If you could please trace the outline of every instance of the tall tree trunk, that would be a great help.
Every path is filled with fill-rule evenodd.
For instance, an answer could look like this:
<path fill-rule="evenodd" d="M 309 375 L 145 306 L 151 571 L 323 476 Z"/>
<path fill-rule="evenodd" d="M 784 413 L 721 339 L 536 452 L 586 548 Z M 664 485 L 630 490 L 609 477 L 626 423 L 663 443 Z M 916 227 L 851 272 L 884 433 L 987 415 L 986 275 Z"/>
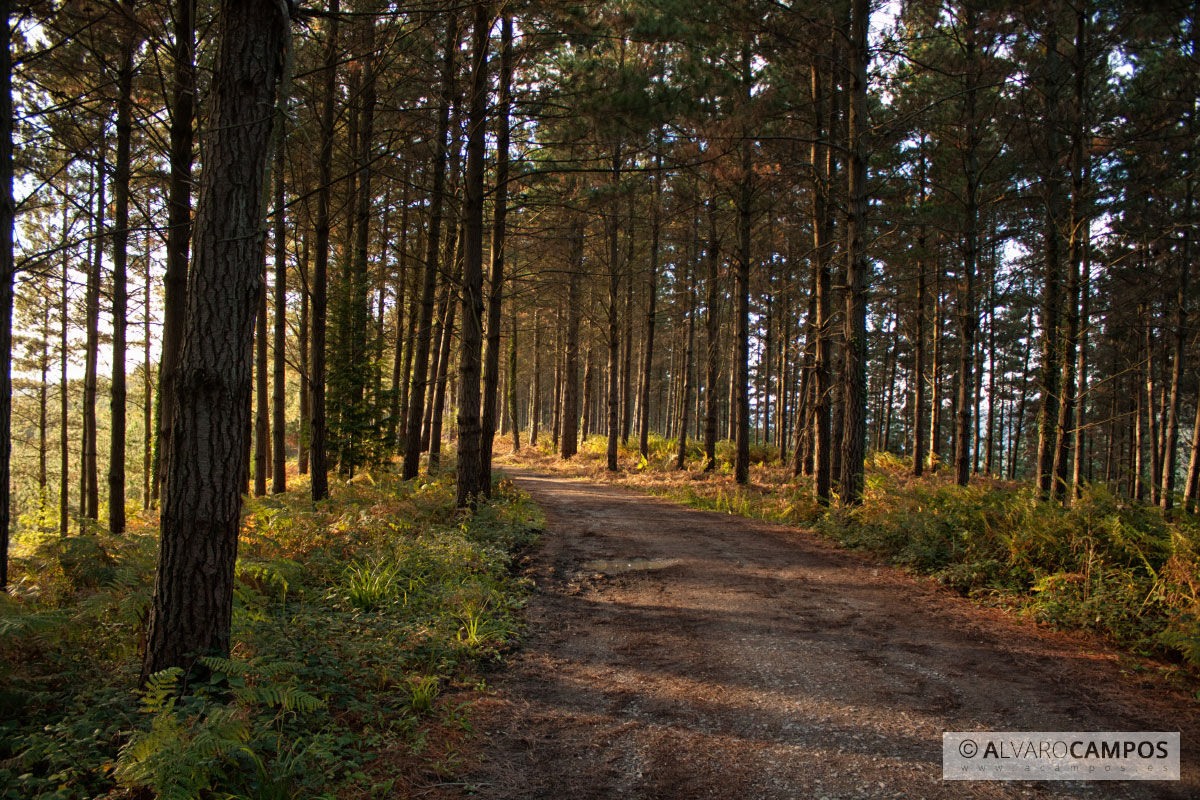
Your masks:
<path fill-rule="evenodd" d="M 63 244 L 62 279 L 60 293 L 60 311 L 61 321 L 59 345 L 60 349 L 60 417 L 59 424 L 60 462 L 59 507 L 59 532 L 61 536 L 68 536 L 70 511 L 69 490 L 70 465 L 69 458 L 69 321 L 69 282 L 68 251 L 65 245 L 68 232 L 67 207 L 65 203 L 62 232 Z"/>
<path fill-rule="evenodd" d="M 1190 513 L 1195 511 L 1197 494 L 1200 489 L 1200 394 L 1198 394 L 1196 404 L 1196 411 L 1193 429 L 1191 452 L 1189 463 L 1187 482 L 1185 493 L 1185 508 Z"/>
<path fill-rule="evenodd" d="M 751 233 L 753 188 L 753 141 L 747 128 L 742 129 L 740 164 L 741 175 L 737 192 L 737 206 L 739 225 L 739 243 L 735 287 L 735 337 L 737 352 L 735 360 L 736 377 L 735 382 L 736 421 L 734 478 L 736 483 L 747 484 L 749 476 L 750 441 L 749 362 L 750 355 L 749 338 L 749 310 L 751 251 Z M 747 45 L 741 52 L 741 78 L 746 102 L 750 103 L 753 93 L 753 82 L 750 51 Z"/>
<path fill-rule="evenodd" d="M 990 259 L 988 329 L 987 335 L 988 343 L 988 389 L 985 474 L 991 476 L 995 457 L 996 413 L 995 403 L 996 395 L 996 337 L 995 310 L 997 306 L 996 285 L 997 280 L 996 260 L 994 256 Z"/>
<path fill-rule="evenodd" d="M 581 284 L 583 265 L 584 225 L 581 219 L 573 222 L 569 233 L 570 265 L 567 298 L 567 319 L 560 420 L 560 451 L 562 459 L 568 459 L 577 453 L 579 412 L 578 393 L 578 336 L 581 312 Z"/>
<path fill-rule="evenodd" d="M 264 260 L 261 266 L 261 283 L 255 327 L 254 350 L 254 395 L 255 399 L 253 468 L 254 472 L 254 496 L 264 496 L 266 492 L 269 465 L 268 443 L 270 434 L 269 421 L 268 350 L 267 346 L 268 328 L 268 314 L 267 269 L 264 252 Z"/>
<path fill-rule="evenodd" d="M 402 181 L 401 216 L 400 228 L 399 261 L 395 286 L 396 299 L 395 308 L 395 344 L 393 350 L 393 357 L 387 429 L 387 443 L 390 452 L 395 452 L 403 438 L 406 419 L 410 362 L 405 356 L 411 353 L 412 334 L 406 335 L 406 301 L 413 303 L 413 310 L 416 311 L 415 292 L 412 299 L 406 298 L 409 279 L 408 266 L 409 196 L 411 177 L 411 171 L 406 161 Z M 411 313 L 407 316 L 410 321 L 415 315 Z"/>
<path fill-rule="evenodd" d="M 1186 259 L 1181 259 L 1175 301 L 1173 305 L 1174 326 L 1172 370 L 1165 426 L 1165 445 L 1163 454 L 1162 489 L 1160 500 L 1161 507 L 1168 512 L 1174 503 L 1176 465 L 1178 454 L 1178 437 L 1181 396 L 1181 386 L 1188 328 L 1186 304 L 1190 264 Z"/>
<path fill-rule="evenodd" d="M 302 237 L 299 270 L 301 285 L 301 302 L 298 339 L 300 383 L 299 401 L 298 474 L 304 475 L 309 473 L 311 418 L 311 397 L 309 332 L 310 288 L 308 279 L 310 250 L 309 245 L 309 232 L 306 226 Z"/>
<path fill-rule="evenodd" d="M 487 0 L 476 0 L 475 7 L 472 52 L 472 81 L 469 102 L 465 203 L 464 260 L 462 290 L 462 325 L 459 370 L 458 399 L 458 441 L 456 503 L 459 507 L 473 505 L 480 496 L 488 493 L 482 479 L 486 473 L 483 461 L 480 398 L 483 292 L 484 144 L 487 111 L 489 34 L 491 25 L 491 3 Z M 497 308 L 497 336 L 500 314 Z"/>
<path fill-rule="evenodd" d="M 941 261 L 940 252 L 934 259 L 935 278 L 932 304 L 934 314 L 929 386 L 930 390 L 929 453 L 928 460 L 931 471 L 936 472 L 940 459 L 940 430 L 942 401 L 941 394 L 940 364 L 941 360 L 941 341 L 943 333 L 944 317 L 942 303 L 941 280 Z"/>
<path fill-rule="evenodd" d="M 452 13 L 447 18 L 441 79 L 442 95 L 438 116 L 436 145 L 433 157 L 433 183 L 430 201 L 426 256 L 422 284 L 420 315 L 416 333 L 416 339 L 402 474 L 404 480 L 414 479 L 418 475 L 421 447 L 421 431 L 426 391 L 429 383 L 429 362 L 432 334 L 432 322 L 438 271 L 438 255 L 446 172 L 447 143 L 450 109 L 454 96 L 454 63 L 459 37 L 456 14 Z"/>
<path fill-rule="evenodd" d="M 221 11 L 224 22 L 213 78 L 212 134 L 208 143 L 196 220 L 195 261 L 190 279 L 179 367 L 178 407 L 171 432 L 173 456 L 166 476 L 156 576 L 141 681 L 168 667 L 192 668 L 200 655 L 229 655 L 234 575 L 240 519 L 245 436 L 249 421 L 251 386 L 250 356 L 264 247 L 260 218 L 273 115 L 261 111 L 272 106 L 290 25 L 285 6 L 272 0 L 224 0 Z"/>
<path fill-rule="evenodd" d="M 1136 500 L 1143 500 L 1145 496 L 1145 461 L 1146 417 L 1153 418 L 1153 394 L 1146 391 L 1152 385 L 1149 349 L 1148 345 L 1150 336 L 1148 329 L 1140 345 L 1146 348 L 1145 359 L 1141 360 L 1135 373 L 1136 411 L 1132 462 L 1133 484 L 1131 494 Z M 1138 305 L 1137 319 L 1141 324 L 1148 325 L 1144 306 Z M 1146 396 L 1150 394 L 1149 403 Z"/>
<path fill-rule="evenodd" d="M 1027 337 L 1025 341 L 1025 350 L 1021 376 L 1022 374 L 1021 385 L 1018 407 L 1015 416 L 1014 431 L 1011 444 L 1008 475 L 1010 480 L 1015 479 L 1022 435 L 1024 430 L 1025 414 L 1028 397 L 1028 371 L 1032 348 L 1032 337 Z"/>
<path fill-rule="evenodd" d="M 844 417 L 843 421 L 841 471 L 839 489 L 843 505 L 855 505 L 861 502 L 863 482 L 865 425 L 866 311 L 867 275 L 868 269 L 865 246 L 867 203 L 867 156 L 865 139 L 868 129 L 866 102 L 868 49 L 867 39 L 870 5 L 869 0 L 853 0 L 851 13 L 850 62 L 851 85 L 849 93 L 848 176 L 849 207 L 846 264 L 847 268 L 843 384 Z"/>
<path fill-rule="evenodd" d="M 114 175 L 114 218 L 112 264 L 112 366 L 110 396 L 110 449 L 107 481 L 109 490 L 108 525 L 110 532 L 118 535 L 124 533 L 126 525 L 125 508 L 126 437 L 127 425 L 126 403 L 127 385 L 125 364 L 128 302 L 127 275 L 129 224 L 129 202 L 132 120 L 133 52 L 136 44 L 131 31 L 122 34 L 123 40 L 117 76 L 118 91 L 116 160 Z"/>
<path fill-rule="evenodd" d="M 535 309 L 533 318 L 534 340 L 534 361 L 531 392 L 530 437 L 530 445 L 534 447 L 538 446 L 538 436 L 542 410 L 541 404 L 542 398 L 541 376 L 542 370 L 542 332 L 540 322 L 540 309 Z"/>
<path fill-rule="evenodd" d="M 174 59 L 170 125 L 170 180 L 167 204 L 168 208 L 163 322 L 158 391 L 159 395 L 157 440 L 152 493 L 157 500 L 170 455 L 170 434 L 177 402 L 176 380 L 185 306 L 192 224 L 191 219 L 191 196 L 196 68 L 194 56 L 195 0 L 174 0 Z"/>
<path fill-rule="evenodd" d="M 1160 395 L 1164 394 L 1161 382 L 1161 377 L 1164 365 L 1161 358 L 1158 367 L 1160 381 L 1154 379 L 1155 365 L 1153 355 L 1154 343 L 1150 325 L 1147 324 L 1145 346 L 1147 355 L 1146 376 L 1146 384 L 1148 428 L 1150 447 L 1150 487 L 1151 502 L 1158 506 L 1161 499 L 1162 471 L 1162 449 L 1160 425 L 1161 415 L 1156 410 L 1156 405 L 1160 400 Z M 1165 358 L 1165 347 L 1162 357 Z"/>
<path fill-rule="evenodd" d="M 593 347 L 590 334 L 585 352 L 582 407 L 580 438 L 582 442 L 586 442 L 590 435 L 594 434 L 594 392 Z"/>
<path fill-rule="evenodd" d="M 48 382 L 49 364 L 49 312 L 50 306 L 48 298 L 43 297 L 38 300 L 43 304 L 40 337 L 40 346 L 39 367 L 41 380 L 38 389 L 39 410 L 38 425 L 38 507 L 39 529 L 43 529 L 48 510 L 47 477 Z"/>
<path fill-rule="evenodd" d="M 619 384 L 620 331 L 619 324 L 618 301 L 621 275 L 619 259 L 619 225 L 618 202 L 615 196 L 610 210 L 608 267 L 609 277 L 607 312 L 607 417 L 607 469 L 614 473 L 618 468 L 619 414 L 620 405 Z M 614 192 L 619 188 L 621 168 L 621 145 L 617 143 L 612 156 L 611 175 Z"/>
<path fill-rule="evenodd" d="M 515 453 L 520 451 L 520 426 L 517 377 L 518 365 L 518 319 L 514 300 L 510 300 L 510 336 L 508 352 L 507 405 L 511 415 L 511 425 L 513 442 L 512 451 Z"/>
<path fill-rule="evenodd" d="M 682 405 L 679 424 L 678 447 L 675 469 L 684 469 L 687 451 L 687 437 L 689 421 L 690 401 L 693 390 L 694 372 L 693 368 L 695 329 L 695 302 L 694 273 L 690 258 L 684 267 L 687 299 L 687 334 L 683 365 Z"/>
<path fill-rule="evenodd" d="M 960 356 L 957 380 L 955 455 L 955 480 L 958 485 L 967 486 L 971 472 L 971 417 L 975 382 L 972 373 L 974 362 L 978 317 L 975 306 L 974 285 L 978 256 L 978 197 L 979 175 L 978 157 L 979 135 L 976 111 L 978 84 L 975 18 L 971 11 L 967 9 L 965 22 L 966 38 L 964 46 L 967 63 L 963 101 L 966 124 L 966 192 L 964 213 L 963 260 L 958 289 L 957 308 Z"/>
<path fill-rule="evenodd" d="M 461 297 L 454 288 L 449 288 L 446 313 L 442 328 L 437 361 L 438 366 L 432 387 L 432 395 L 430 399 L 429 452 L 429 472 L 436 472 L 440 464 L 440 454 L 447 388 L 451 380 L 449 368 L 450 362 L 451 346 L 454 338 L 458 307 Z M 454 257 L 456 267 L 451 279 L 447 284 L 448 288 L 461 286 L 463 266 L 461 257 Z M 452 439 L 456 429 L 452 427 L 450 435 Z"/>
<path fill-rule="evenodd" d="M 448 320 L 457 315 L 457 308 L 451 313 L 452 304 L 459 296 L 458 289 L 462 267 L 463 250 L 461 243 L 466 232 L 459 224 L 464 209 L 458 201 L 459 184 L 461 176 L 461 127 L 462 101 L 456 90 L 450 124 L 450 147 L 447 166 L 447 200 L 449 207 L 442 260 L 446 270 L 455 276 L 453 280 L 443 280 L 438 297 L 437 320 L 434 329 L 430 369 L 431 381 L 428 388 L 425 412 L 421 433 L 421 451 L 431 451 L 435 398 L 439 386 L 445 387 L 448 364 L 442 352 L 448 352 L 449 340 L 444 338 Z"/>
<path fill-rule="evenodd" d="M 827 504 L 830 499 L 832 478 L 831 379 L 832 354 L 831 279 L 828 253 L 832 230 L 827 196 L 836 163 L 832 148 L 827 141 L 832 138 L 837 104 L 833 95 L 836 91 L 836 78 L 830 75 L 829 131 L 826 135 L 821 129 L 824 114 L 821 97 L 821 77 L 814 61 L 812 68 L 812 82 L 814 97 L 813 177 L 812 204 L 813 248 L 812 264 L 815 276 L 814 363 L 812 375 L 813 413 L 813 435 L 812 448 L 814 492 L 819 503 Z"/>
<path fill-rule="evenodd" d="M 813 443 L 815 424 L 813 389 L 813 379 L 817 334 L 816 322 L 817 314 L 817 271 L 815 263 L 818 254 L 814 251 L 812 258 L 813 266 L 810 275 L 805 325 L 804 345 L 795 405 L 794 418 L 792 477 L 798 477 L 802 474 L 811 477 L 813 473 Z"/>
<path fill-rule="evenodd" d="M 6 591 L 8 586 L 8 543 L 12 517 L 10 482 L 12 387 L 12 323 L 14 280 L 14 228 L 15 206 L 13 196 L 13 116 L 12 97 L 11 0 L 0 0 L 0 80 L 0 591 Z"/>
<path fill-rule="evenodd" d="M 620 382 L 621 390 L 621 444 L 627 445 L 632 430 L 633 398 L 631 389 L 632 355 L 634 347 L 633 330 L 633 305 L 634 289 L 633 272 L 635 220 L 631 203 L 627 230 L 626 253 L 623 263 L 625 268 L 624 328 Z"/>
<path fill-rule="evenodd" d="M 1077 406 L 1076 421 L 1074 433 L 1074 454 L 1072 470 L 1073 497 L 1080 496 L 1084 478 L 1083 469 L 1085 460 L 1084 447 L 1088 439 L 1087 432 L 1086 398 L 1088 391 L 1088 339 L 1090 327 L 1091 265 L 1090 258 L 1090 222 L 1085 222 L 1082 234 L 1083 242 L 1083 264 L 1081 286 L 1082 293 L 1079 336 L 1079 352 L 1076 390 Z"/>
<path fill-rule="evenodd" d="M 106 141 L 102 130 L 100 138 L 97 168 L 97 207 L 94 219 L 94 244 L 87 282 L 86 313 L 87 333 L 84 382 L 82 467 L 83 489 L 81 500 L 81 519 L 97 521 L 99 505 L 97 454 L 97 428 L 96 407 L 99 337 L 99 310 L 101 289 L 106 175 Z"/>
<path fill-rule="evenodd" d="M 497 386 L 500 369 L 499 364 L 505 258 L 505 247 L 509 166 L 509 117 L 512 99 L 511 88 L 513 65 L 512 41 L 513 29 L 511 12 L 505 12 L 502 17 L 499 90 L 500 98 L 496 121 L 496 187 L 493 198 L 494 204 L 492 239 L 492 259 L 489 285 L 483 404 L 481 420 L 481 447 L 479 484 L 486 496 L 491 497 L 491 472 L 493 445 L 496 429 Z M 514 450 L 519 447 L 515 432 L 517 427 L 514 423 Z M 512 335 L 515 342 L 515 309 Z M 510 383 L 510 391 L 515 394 L 515 385 Z"/>
<path fill-rule="evenodd" d="M 320 130 L 320 151 L 318 177 L 318 209 L 316 223 L 316 252 L 311 284 L 310 433 L 311 498 L 316 502 L 329 496 L 328 479 L 326 406 L 326 346 L 328 287 L 328 264 L 330 243 L 333 140 L 337 81 L 339 0 L 328 0 L 329 24 L 325 46 L 324 80 Z"/>
<path fill-rule="evenodd" d="M 361 63 L 361 88 L 355 109 L 358 122 L 357 141 L 350 143 L 355 154 L 356 198 L 353 250 L 350 279 L 346 288 L 349 293 L 349 358 L 356 371 L 350 378 L 349 408 L 343 411 L 344 418 L 349 416 L 343 437 L 339 470 L 351 475 L 371 457 L 367 439 L 375 418 L 374 410 L 368 400 L 368 388 L 373 386 L 379 373 L 378 361 L 373 367 L 368 342 L 372 319 L 369 307 L 372 293 L 369 251 L 373 201 L 373 145 L 376 98 L 374 2 L 367 4 L 371 14 L 362 22 Z M 381 261 L 386 261 L 387 236 L 383 230 Z"/>
<path fill-rule="evenodd" d="M 275 205 L 273 262 L 275 269 L 274 282 L 273 377 L 272 415 L 273 451 L 272 493 L 286 492 L 286 339 L 287 291 L 286 213 L 284 203 L 284 148 L 281 134 L 277 138 L 274 183 L 274 199 Z M 277 124 L 284 125 L 282 119 Z"/>
<path fill-rule="evenodd" d="M 153 413 L 154 391 L 153 369 L 150 360 L 153 291 L 152 282 L 152 238 L 147 234 L 145 241 L 146 248 L 143 293 L 144 308 L 143 315 L 143 444 L 143 483 L 142 488 L 143 510 L 149 510 L 152 501 L 151 492 L 153 457 L 154 425 Z"/>
<path fill-rule="evenodd" d="M 646 319 L 646 333 L 643 364 L 640 386 L 639 411 L 639 450 L 644 459 L 649 457 L 648 441 L 650 421 L 650 397 L 654 351 L 659 250 L 662 189 L 662 133 L 658 130 L 655 142 L 656 150 L 655 155 L 654 194 L 651 215 L 651 231 L 650 264 L 648 286 L 648 301 Z"/>
<path fill-rule="evenodd" d="M 926 251 L 927 233 L 926 223 L 922 222 L 918 227 L 917 243 L 918 257 L 917 261 L 916 306 L 913 377 L 914 383 L 913 434 L 913 475 L 919 477 L 923 474 L 926 448 L 924 436 L 925 376 L 927 281 L 927 255 Z M 927 187 L 927 167 L 925 155 L 925 137 L 922 133 L 920 150 L 918 206 L 923 218 Z"/>
<path fill-rule="evenodd" d="M 565 346 L 561 305 L 556 308 L 555 315 L 555 357 L 553 387 L 552 393 L 553 397 L 551 434 L 552 438 L 552 449 L 557 451 L 559 446 L 563 401 L 563 371 L 565 367 Z"/>
<path fill-rule="evenodd" d="M 708 244 L 706 248 L 707 262 L 706 294 L 705 411 L 705 427 L 704 436 L 705 462 L 704 471 L 709 472 L 714 471 L 716 466 L 715 449 L 717 438 L 720 393 L 718 389 L 720 361 L 720 295 L 718 283 L 718 272 L 720 260 L 720 241 L 718 234 L 715 204 L 711 200 L 707 203 L 709 226 Z"/>

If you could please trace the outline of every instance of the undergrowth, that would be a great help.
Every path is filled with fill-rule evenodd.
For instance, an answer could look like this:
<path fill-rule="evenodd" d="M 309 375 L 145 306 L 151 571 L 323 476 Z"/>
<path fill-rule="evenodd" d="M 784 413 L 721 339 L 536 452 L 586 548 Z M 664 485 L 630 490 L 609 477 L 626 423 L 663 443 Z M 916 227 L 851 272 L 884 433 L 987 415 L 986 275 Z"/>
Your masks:
<path fill-rule="evenodd" d="M 952 484 L 946 471 L 916 479 L 902 458 L 880 454 L 868 461 L 864 502 L 853 510 L 826 509 L 816 502 L 809 479 L 792 480 L 790 469 L 772 460 L 775 454 L 762 448 L 752 459 L 749 484 L 740 487 L 731 480 L 732 442 L 719 442 L 714 472 L 703 473 L 704 456 L 698 443 L 690 446 L 686 470 L 675 470 L 676 441 L 651 436 L 649 458 L 642 458 L 633 439 L 621 449 L 621 470 L 612 474 L 604 467 L 604 438 L 594 437 L 585 442 L 578 456 L 565 463 L 546 448 L 504 457 L 506 461 L 573 477 L 616 482 L 693 507 L 813 529 L 847 547 L 869 551 L 898 566 L 929 576 L 965 595 L 1016 610 L 1020 614 L 1061 629 L 1094 631 L 1134 654 L 1166 659 L 1173 670 L 1200 679 L 1200 517 L 1179 511 L 1168 521 L 1157 508 L 1115 497 L 1100 486 L 1089 487 L 1070 505 L 1042 500 L 1035 489 L 1023 484 L 975 476 L 967 488 Z"/>
<path fill-rule="evenodd" d="M 456 764 L 454 738 L 470 727 L 464 704 L 483 683 L 482 672 L 514 645 L 528 583 L 514 573 L 514 554 L 533 540 L 543 523 L 538 509 L 508 481 L 499 482 L 493 500 L 469 514 L 455 509 L 450 481 L 404 482 L 386 474 L 335 488 L 334 499 L 313 506 L 302 483 L 289 493 L 247 501 L 238 563 L 232 659 L 206 659 L 207 676 L 181 696 L 177 669 L 155 674 L 142 694 L 133 691 L 152 584 L 157 532 L 151 519 L 136 520 L 126 536 L 24 537 L 15 544 L 13 596 L 0 596 L 0 798 L 56 799 L 110 797 L 249 799 L 391 797 L 410 788 L 400 763 L 418 764 L 412 774 L 436 774 Z"/>

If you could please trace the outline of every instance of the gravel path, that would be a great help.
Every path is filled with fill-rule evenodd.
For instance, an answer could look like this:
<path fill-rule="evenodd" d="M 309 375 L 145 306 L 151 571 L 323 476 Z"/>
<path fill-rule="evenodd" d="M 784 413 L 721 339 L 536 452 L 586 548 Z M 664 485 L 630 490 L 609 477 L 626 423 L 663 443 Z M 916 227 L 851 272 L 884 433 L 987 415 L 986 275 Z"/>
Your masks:
<path fill-rule="evenodd" d="M 476 796 L 492 798 L 818 798 L 1200 797 L 1197 751 L 1198 718 L 1193 705 L 1158 687 L 1137 685 L 1119 671 L 1115 656 L 1097 645 L 1017 622 L 794 529 L 692 509 L 611 487 L 505 469 L 545 510 L 548 528 L 531 567 L 538 587 L 528 609 L 529 632 L 523 647 L 497 681 L 497 697 L 483 703 L 477 724 L 482 760 L 466 778 Z M 1023 731 L 1179 730 L 1183 741 L 1183 782 L 942 782 L 941 733 L 966 729 Z"/>

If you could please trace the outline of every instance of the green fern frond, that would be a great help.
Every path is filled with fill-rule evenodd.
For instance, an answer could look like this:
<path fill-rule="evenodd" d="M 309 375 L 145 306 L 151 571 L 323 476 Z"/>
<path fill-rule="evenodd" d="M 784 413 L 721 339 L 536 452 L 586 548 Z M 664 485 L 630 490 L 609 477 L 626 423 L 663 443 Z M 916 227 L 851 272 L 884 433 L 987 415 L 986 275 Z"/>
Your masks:
<path fill-rule="evenodd" d="M 66 612 L 59 610 L 48 610 L 0 616 L 0 638 L 5 638 L 47 632 L 64 625 L 68 620 Z"/>
<path fill-rule="evenodd" d="M 256 687 L 246 687 L 235 690 L 235 695 L 244 705 L 275 707 L 288 711 L 310 712 L 320 708 L 325 704 L 321 699 L 293 685 L 279 683 Z"/>
<path fill-rule="evenodd" d="M 143 712 L 153 714 L 168 713 L 174 710 L 180 680 L 183 675 L 183 670 L 178 667 L 172 667 L 149 675 L 142 693 L 141 701 Z"/>

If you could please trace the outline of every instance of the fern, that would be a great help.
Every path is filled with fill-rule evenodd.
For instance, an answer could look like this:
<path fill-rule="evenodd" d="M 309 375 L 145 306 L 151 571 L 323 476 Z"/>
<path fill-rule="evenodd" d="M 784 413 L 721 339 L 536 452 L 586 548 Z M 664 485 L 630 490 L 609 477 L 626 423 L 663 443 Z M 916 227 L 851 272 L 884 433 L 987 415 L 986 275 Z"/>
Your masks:
<path fill-rule="evenodd" d="M 247 706 L 265 706 L 290 711 L 312 712 L 320 708 L 325 704 L 321 699 L 293 685 L 276 683 L 260 687 L 247 687 L 235 689 L 234 693 L 238 700 Z"/>
<path fill-rule="evenodd" d="M 322 700 L 291 683 L 278 680 L 291 677 L 294 666 L 285 662 L 270 662 L 240 661 L 217 657 L 203 657 L 200 662 L 216 675 L 227 679 L 236 699 L 244 706 L 278 708 L 284 711 L 312 712 L 325 705 Z M 268 679 L 274 681 L 261 685 L 248 685 L 247 680 Z"/>
<path fill-rule="evenodd" d="M 68 615 L 62 610 L 49 610 L 37 612 L 18 613 L 0 616 L 0 639 L 48 632 L 60 627 L 68 621 Z"/>
<path fill-rule="evenodd" d="M 235 752 L 244 752 L 258 763 L 258 757 L 247 745 L 251 735 L 251 726 L 239 709 L 230 707 L 216 709 L 200 720 L 189 719 L 173 710 L 173 703 L 168 701 L 169 707 L 156 715 L 149 730 L 137 733 L 121 750 L 113 773 L 118 781 L 130 788 L 145 787 L 153 789 L 159 800 L 190 800 L 213 788 L 217 780 L 225 774 L 224 763 Z M 169 682 L 179 680 L 175 675 Z"/>
<path fill-rule="evenodd" d="M 143 712 L 153 714 L 169 713 L 174 710 L 180 681 L 183 675 L 183 670 L 178 667 L 172 667 L 150 675 L 142 692 L 141 702 Z"/>

